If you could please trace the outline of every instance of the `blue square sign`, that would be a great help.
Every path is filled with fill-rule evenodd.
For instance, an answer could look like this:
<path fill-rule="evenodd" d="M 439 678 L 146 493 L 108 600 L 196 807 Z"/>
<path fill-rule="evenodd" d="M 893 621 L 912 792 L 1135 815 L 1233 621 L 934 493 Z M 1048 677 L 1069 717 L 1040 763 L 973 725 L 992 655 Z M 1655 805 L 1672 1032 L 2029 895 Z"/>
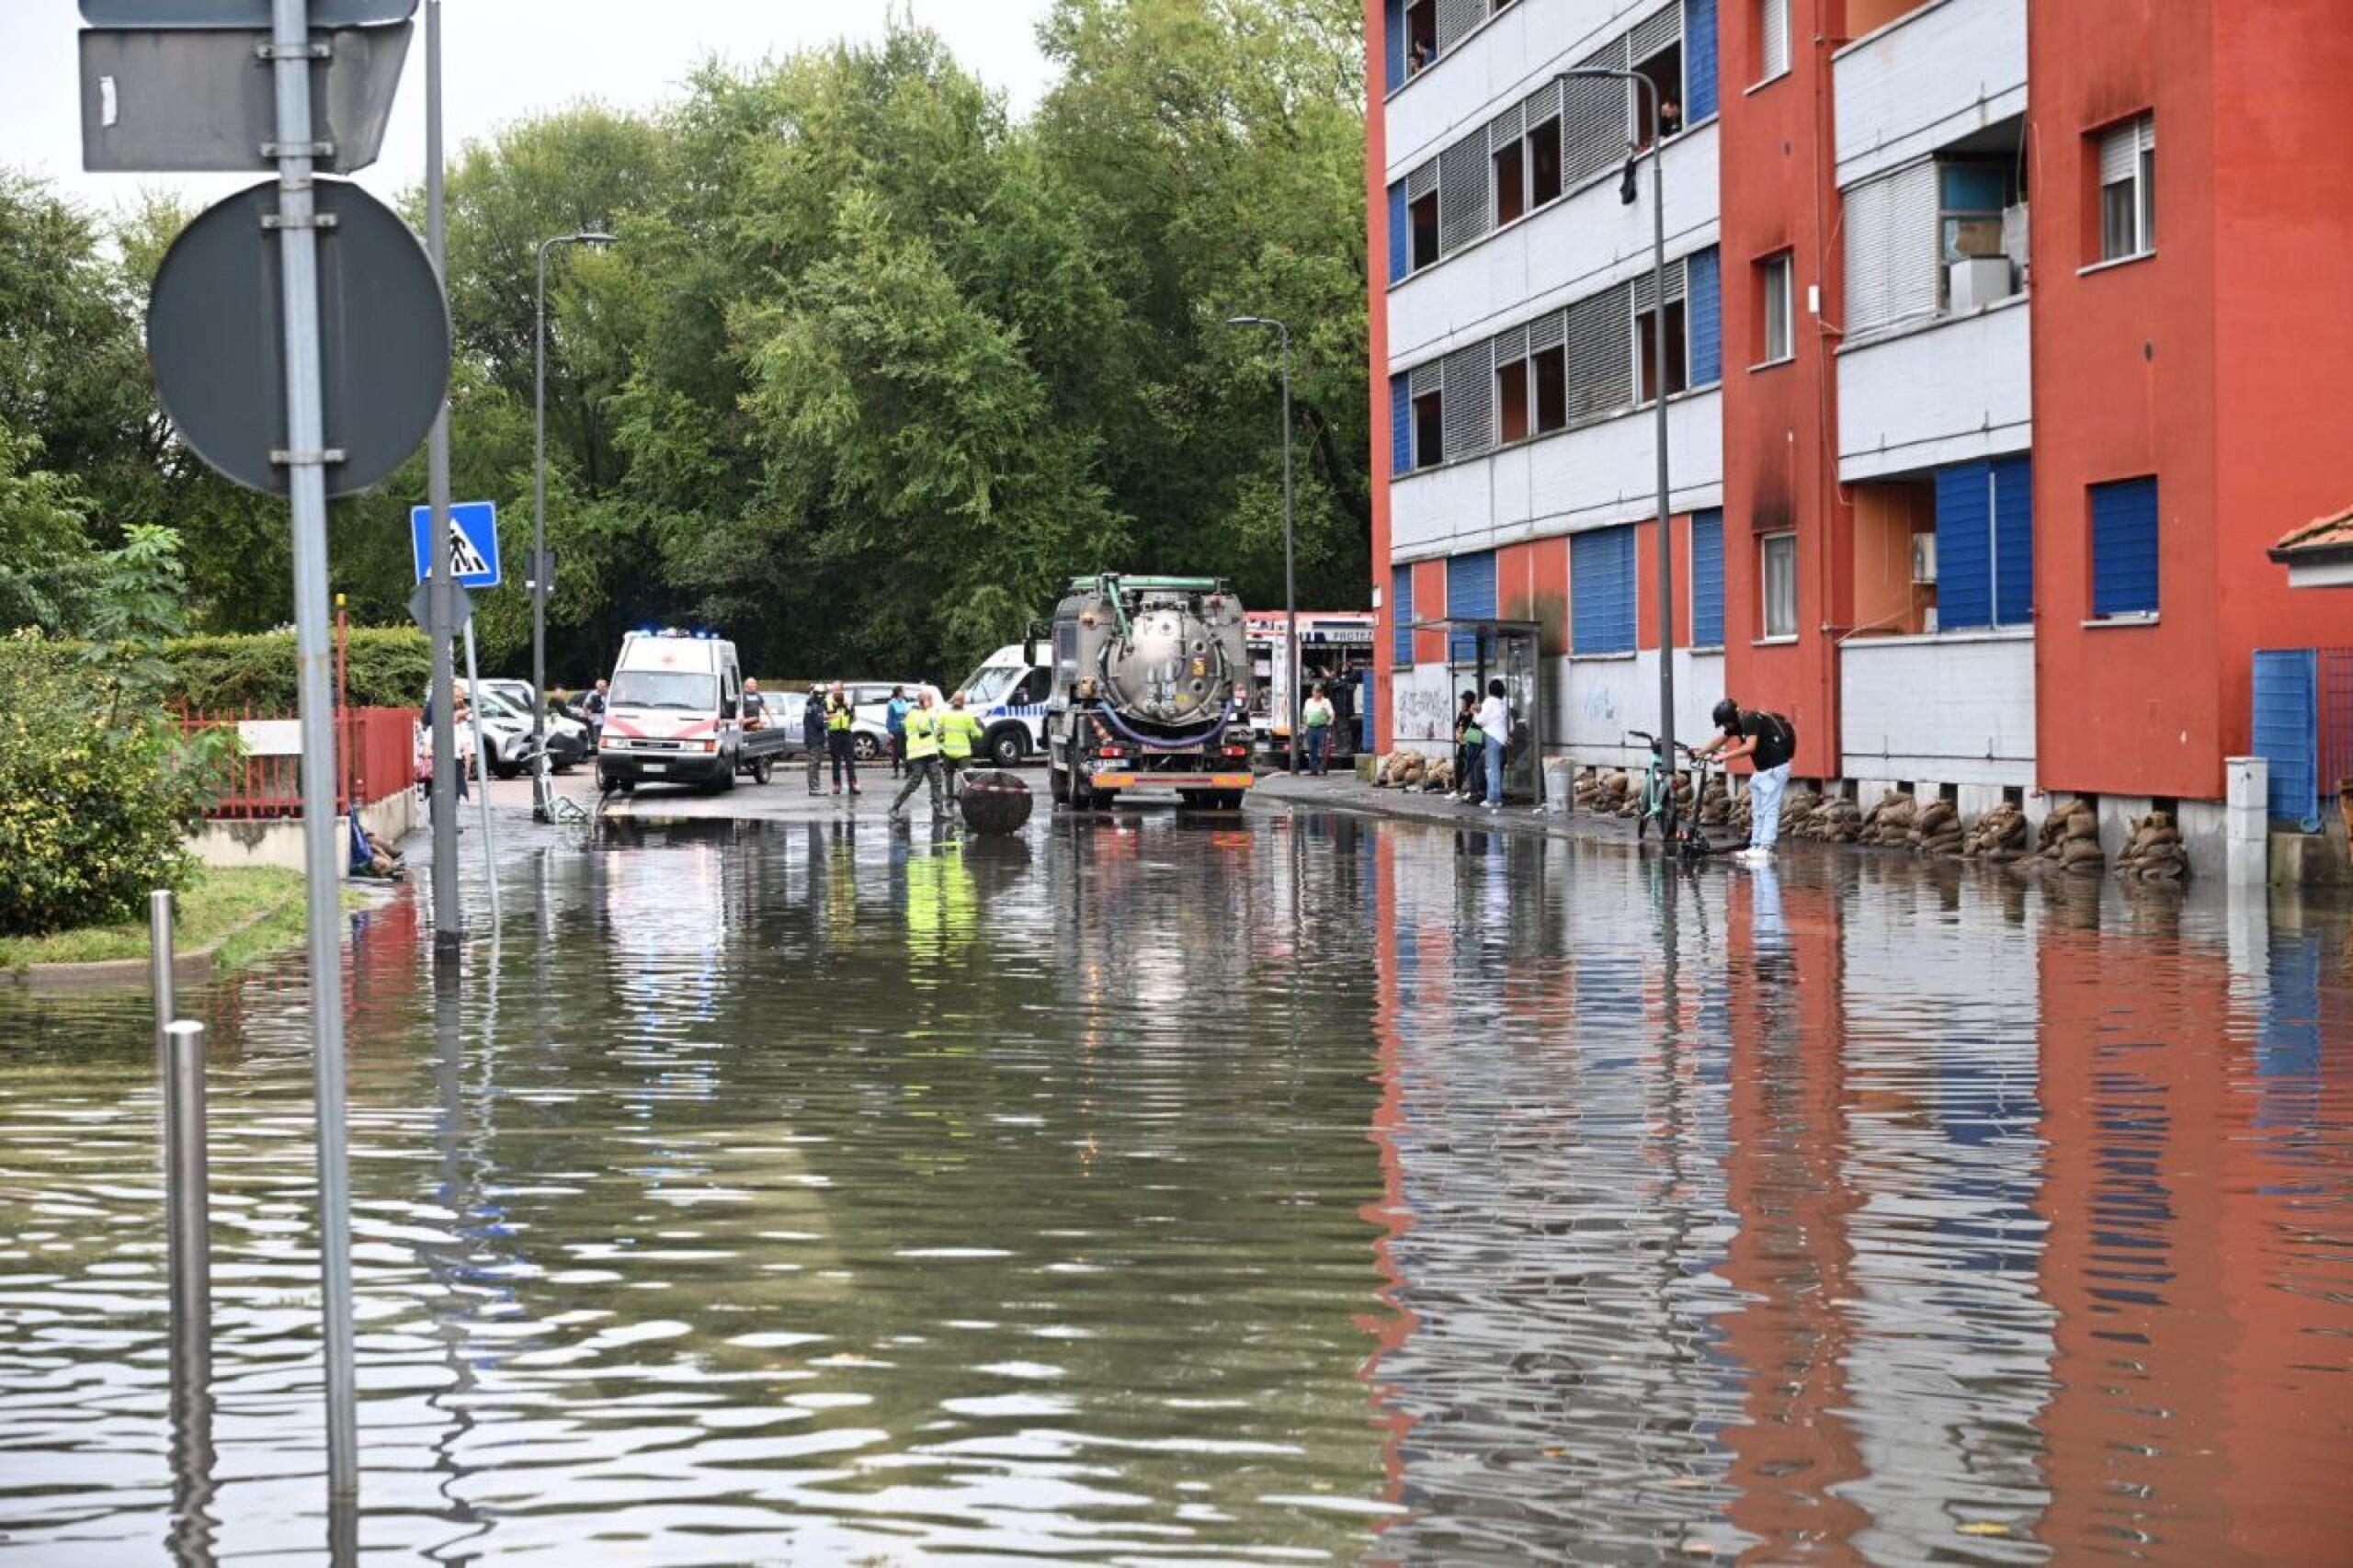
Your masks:
<path fill-rule="evenodd" d="M 453 503 L 449 509 L 453 578 L 460 585 L 470 589 L 497 586 L 502 580 L 494 502 Z M 430 506 L 412 507 L 412 545 L 416 581 L 423 582 L 430 575 Z"/>

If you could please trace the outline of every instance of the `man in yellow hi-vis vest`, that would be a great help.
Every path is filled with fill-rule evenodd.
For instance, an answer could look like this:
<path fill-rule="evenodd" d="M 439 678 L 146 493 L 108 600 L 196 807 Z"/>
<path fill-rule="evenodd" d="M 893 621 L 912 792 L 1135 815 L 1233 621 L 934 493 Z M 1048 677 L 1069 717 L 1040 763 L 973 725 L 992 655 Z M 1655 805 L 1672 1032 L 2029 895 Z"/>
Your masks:
<path fill-rule="evenodd" d="M 949 798 L 957 795 L 959 774 L 973 756 L 981 739 L 982 732 L 978 720 L 967 710 L 965 694 L 961 690 L 951 695 L 949 710 L 938 719 L 938 732 Z"/>
<path fill-rule="evenodd" d="M 854 732 L 855 707 L 840 681 L 834 681 L 826 697 L 824 708 L 828 750 L 832 767 L 833 793 L 837 796 L 842 793 L 846 777 L 850 795 L 860 793 L 857 778 Z"/>
<path fill-rule="evenodd" d="M 888 813 L 892 821 L 904 820 L 905 804 L 920 785 L 928 780 L 932 814 L 937 819 L 945 810 L 940 763 L 941 738 L 938 715 L 932 710 L 929 691 L 921 691 L 904 718 L 903 733 L 906 769 L 905 781 Z"/>

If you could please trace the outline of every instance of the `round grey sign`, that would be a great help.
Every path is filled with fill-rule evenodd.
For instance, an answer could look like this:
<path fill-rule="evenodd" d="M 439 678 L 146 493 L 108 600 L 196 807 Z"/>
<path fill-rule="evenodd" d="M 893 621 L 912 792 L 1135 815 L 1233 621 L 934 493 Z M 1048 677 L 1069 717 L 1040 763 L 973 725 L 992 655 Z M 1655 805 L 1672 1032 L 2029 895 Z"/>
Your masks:
<path fill-rule="evenodd" d="M 169 248 L 154 282 L 148 321 L 148 349 L 160 400 L 180 436 L 205 460 L 237 483 L 281 494 L 288 491 L 288 468 L 272 458 L 286 447 L 285 362 L 279 231 L 262 226 L 278 203 L 275 181 L 257 185 L 216 203 L 190 223 Z M 316 231 L 325 447 L 342 455 L 325 469 L 327 492 L 337 496 L 364 490 L 392 474 L 421 444 L 446 392 L 451 348 L 445 300 L 421 243 L 394 211 L 357 185 L 319 178 L 314 185 L 316 210 L 335 222 Z"/>

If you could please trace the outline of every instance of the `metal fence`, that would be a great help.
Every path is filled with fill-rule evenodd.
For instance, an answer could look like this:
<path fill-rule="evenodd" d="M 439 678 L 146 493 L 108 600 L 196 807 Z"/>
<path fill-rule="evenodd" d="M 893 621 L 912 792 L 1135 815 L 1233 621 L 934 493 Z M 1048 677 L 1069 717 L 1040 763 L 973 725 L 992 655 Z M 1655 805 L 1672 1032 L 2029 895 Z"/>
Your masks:
<path fill-rule="evenodd" d="M 225 785 L 205 814 L 213 820 L 262 820 L 301 816 L 302 806 L 297 720 L 285 713 L 242 709 L 211 712 L 182 711 L 176 716 L 184 731 L 193 735 L 228 731 L 239 736 L 241 753 L 228 767 Z M 347 812 L 355 800 L 364 808 L 415 786 L 416 709 L 371 708 L 345 709 L 336 717 L 337 811 Z"/>

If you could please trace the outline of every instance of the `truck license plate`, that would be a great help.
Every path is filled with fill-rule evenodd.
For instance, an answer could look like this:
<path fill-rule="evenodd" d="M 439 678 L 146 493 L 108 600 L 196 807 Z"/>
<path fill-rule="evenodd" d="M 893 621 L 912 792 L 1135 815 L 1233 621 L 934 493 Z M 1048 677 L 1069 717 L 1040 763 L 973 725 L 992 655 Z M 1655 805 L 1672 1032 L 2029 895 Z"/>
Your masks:
<path fill-rule="evenodd" d="M 650 774 L 660 774 L 666 771 L 666 763 L 661 762 L 647 762 L 641 765 L 643 772 Z"/>

